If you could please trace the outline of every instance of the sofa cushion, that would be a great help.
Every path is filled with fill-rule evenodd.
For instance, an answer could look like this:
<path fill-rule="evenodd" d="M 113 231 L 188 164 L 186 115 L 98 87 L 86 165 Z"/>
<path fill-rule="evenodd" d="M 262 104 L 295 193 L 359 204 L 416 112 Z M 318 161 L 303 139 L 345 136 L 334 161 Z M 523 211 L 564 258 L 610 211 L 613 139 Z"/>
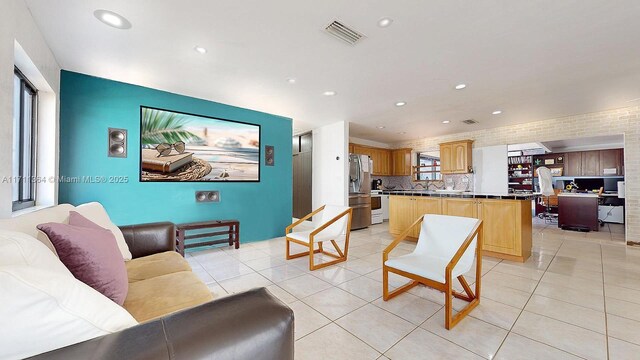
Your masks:
<path fill-rule="evenodd" d="M 45 244 L 49 249 L 55 253 L 54 247 L 44 233 L 38 230 L 36 226 L 41 223 L 48 222 L 67 223 L 70 209 L 74 211 L 75 207 L 69 204 L 60 204 L 60 205 L 49 207 L 12 218 L 4 219 L 0 219 L 0 229 L 10 231 L 15 231 L 27 234 L 37 239 Z"/>
<path fill-rule="evenodd" d="M 75 212 L 71 212 L 70 224 L 48 223 L 38 225 L 39 229 L 46 233 L 54 245 L 62 262 L 76 278 L 98 291 L 119 305 L 123 304 L 127 294 L 128 282 L 126 268 L 112 232 L 92 223 Z M 75 222 L 84 226 L 72 225 Z"/>
<path fill-rule="evenodd" d="M 2 319 L 0 358 L 23 358 L 119 331 L 137 324 L 133 317 L 121 307 L 75 278 L 57 258 L 40 242 L 33 237 L 23 233 L 0 231 L 0 305 L 0 319 Z"/>
<path fill-rule="evenodd" d="M 127 261 L 132 259 L 132 255 L 125 240 L 124 236 L 121 230 L 111 221 L 109 216 L 103 206 L 97 202 L 92 202 L 80 205 L 75 208 L 78 213 L 100 226 L 111 231 L 114 235 L 119 249 L 124 260 Z"/>
<path fill-rule="evenodd" d="M 199 305 L 207 302 L 213 300 L 212 294 L 206 285 L 191 271 L 182 271 L 159 276 L 135 282 L 129 284 L 129 291 L 124 303 L 124 307 L 137 321 L 142 322 L 152 320 L 177 311 Z"/>
<path fill-rule="evenodd" d="M 128 279 L 129 283 L 177 272 L 184 271 L 191 271 L 191 268 L 189 264 L 181 255 L 174 251 L 168 251 L 151 255 L 133 259 L 125 263 L 127 271 Z"/>

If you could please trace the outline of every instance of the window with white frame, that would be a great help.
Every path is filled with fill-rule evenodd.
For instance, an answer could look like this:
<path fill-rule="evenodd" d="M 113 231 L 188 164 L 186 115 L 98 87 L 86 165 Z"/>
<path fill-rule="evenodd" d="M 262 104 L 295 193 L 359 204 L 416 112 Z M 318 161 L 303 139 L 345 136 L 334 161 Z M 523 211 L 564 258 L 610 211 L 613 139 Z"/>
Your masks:
<path fill-rule="evenodd" d="M 19 210 L 34 206 L 36 196 L 35 192 L 36 138 L 37 112 L 37 90 L 22 73 L 18 68 L 14 68 L 14 95 L 13 135 L 12 204 L 13 211 Z"/>

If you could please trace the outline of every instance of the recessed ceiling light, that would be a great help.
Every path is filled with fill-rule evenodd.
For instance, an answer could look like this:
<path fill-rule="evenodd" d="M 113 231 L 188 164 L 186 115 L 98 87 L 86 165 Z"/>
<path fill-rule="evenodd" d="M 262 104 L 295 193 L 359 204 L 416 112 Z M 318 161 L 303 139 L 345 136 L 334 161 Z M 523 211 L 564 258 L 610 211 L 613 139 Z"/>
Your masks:
<path fill-rule="evenodd" d="M 106 24 L 115 28 L 122 29 L 128 29 L 132 27 L 131 23 L 126 19 L 122 16 L 118 14 L 111 11 L 105 10 L 94 10 L 94 15 L 97 19 Z"/>
<path fill-rule="evenodd" d="M 383 129 L 386 127 L 384 126 L 377 126 L 378 129 Z"/>
<path fill-rule="evenodd" d="M 640 98 L 636 98 L 634 99 L 629 100 L 626 102 L 632 102 L 639 101 L 640 99 Z"/>
<path fill-rule="evenodd" d="M 502 113 L 502 111 L 500 110 L 496 110 L 491 113 L 494 115 L 498 115 Z"/>
<path fill-rule="evenodd" d="M 406 102 L 402 101 L 398 101 L 400 102 L 396 102 L 395 105 L 395 106 L 400 107 L 404 106 L 405 104 L 406 106 Z"/>
<path fill-rule="evenodd" d="M 203 54 L 207 53 L 207 49 L 206 49 L 203 47 L 199 46 L 195 46 L 194 49 L 197 52 L 201 54 Z"/>
<path fill-rule="evenodd" d="M 378 26 L 383 27 L 383 28 L 386 27 L 390 26 L 393 22 L 393 19 L 386 17 L 382 17 L 378 22 Z"/>
<path fill-rule="evenodd" d="M 327 91 L 323 92 L 323 95 L 328 96 L 335 96 L 336 94 L 336 92 L 334 91 Z"/>
<path fill-rule="evenodd" d="M 451 122 L 449 120 L 445 120 L 441 122 L 444 124 L 448 124 Z"/>
<path fill-rule="evenodd" d="M 296 79 L 294 78 L 289 78 L 288 80 L 287 78 L 287 82 L 290 84 L 294 84 L 296 83 Z"/>
<path fill-rule="evenodd" d="M 463 83 L 456 85 L 455 88 L 457 90 L 461 90 L 467 87 L 467 85 Z"/>
<path fill-rule="evenodd" d="M 398 134 L 403 135 L 407 133 L 403 131 L 404 132 L 398 132 Z"/>

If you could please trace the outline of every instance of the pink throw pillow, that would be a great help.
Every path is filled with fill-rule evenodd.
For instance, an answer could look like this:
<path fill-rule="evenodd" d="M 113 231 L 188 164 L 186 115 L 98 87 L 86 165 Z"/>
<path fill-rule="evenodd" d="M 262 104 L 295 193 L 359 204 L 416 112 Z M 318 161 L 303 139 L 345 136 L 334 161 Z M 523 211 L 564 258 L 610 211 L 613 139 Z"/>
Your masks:
<path fill-rule="evenodd" d="M 70 210 L 69 224 L 53 223 L 39 224 L 37 228 L 46 233 L 54 246 L 62 262 L 77 279 L 92 287 L 118 304 L 123 304 L 128 292 L 128 279 L 125 265 L 114 236 L 112 232 L 97 225 L 76 212 Z"/>

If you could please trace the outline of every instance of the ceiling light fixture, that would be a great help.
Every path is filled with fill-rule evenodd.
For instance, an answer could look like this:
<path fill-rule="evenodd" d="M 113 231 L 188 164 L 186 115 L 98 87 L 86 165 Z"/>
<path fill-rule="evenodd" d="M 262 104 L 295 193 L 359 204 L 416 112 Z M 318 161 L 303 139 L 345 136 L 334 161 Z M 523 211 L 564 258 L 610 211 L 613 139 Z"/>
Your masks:
<path fill-rule="evenodd" d="M 118 29 L 128 29 L 132 27 L 131 23 L 127 19 L 120 15 L 111 11 L 102 9 L 94 11 L 94 16 L 99 20 L 105 24 Z"/>
<path fill-rule="evenodd" d="M 386 127 L 384 126 L 377 126 L 378 129 L 383 129 Z"/>
<path fill-rule="evenodd" d="M 451 122 L 449 120 L 445 120 L 441 122 L 444 124 L 448 124 Z"/>
<path fill-rule="evenodd" d="M 393 19 L 386 17 L 382 17 L 378 22 L 378 26 L 384 28 L 389 26 L 393 23 Z"/>
<path fill-rule="evenodd" d="M 326 91 L 322 93 L 324 94 L 322 95 L 327 96 L 335 96 L 337 93 L 334 91 Z"/>
<path fill-rule="evenodd" d="M 455 86 L 456 91 L 457 90 L 461 90 L 466 88 L 467 86 L 466 84 L 462 83 Z"/>
<path fill-rule="evenodd" d="M 494 115 L 498 115 L 502 113 L 502 111 L 500 110 L 496 110 L 491 113 Z"/>
<path fill-rule="evenodd" d="M 398 132 L 398 134 L 403 135 L 404 135 L 407 133 L 403 131 L 404 132 Z"/>
<path fill-rule="evenodd" d="M 400 107 L 405 106 L 406 104 L 406 102 L 402 101 L 398 101 L 400 102 L 396 102 L 395 105 L 395 106 Z"/>
<path fill-rule="evenodd" d="M 203 54 L 207 53 L 207 49 L 204 48 L 200 46 L 196 46 L 195 45 L 194 50 L 197 52 L 201 54 Z"/>
<path fill-rule="evenodd" d="M 289 78 L 288 80 L 287 78 L 287 82 L 290 84 L 294 84 L 296 83 L 296 79 L 294 78 Z"/>

